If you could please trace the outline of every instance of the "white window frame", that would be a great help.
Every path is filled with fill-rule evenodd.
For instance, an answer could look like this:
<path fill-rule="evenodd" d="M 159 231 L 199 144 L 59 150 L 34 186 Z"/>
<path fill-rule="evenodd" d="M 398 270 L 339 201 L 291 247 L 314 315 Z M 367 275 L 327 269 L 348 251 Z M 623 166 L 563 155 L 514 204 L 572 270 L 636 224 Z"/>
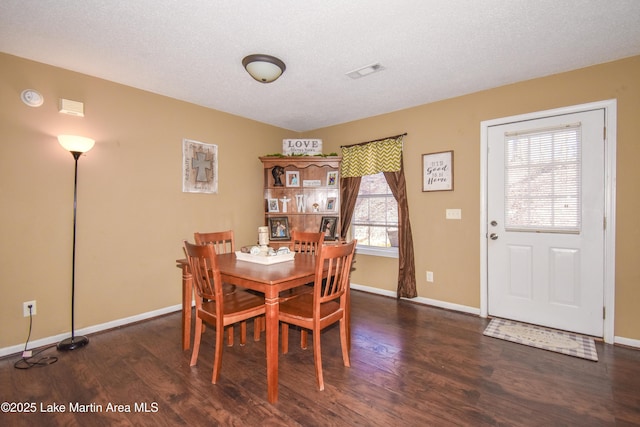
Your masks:
<path fill-rule="evenodd" d="M 363 245 L 358 244 L 356 248 L 356 253 L 364 255 L 384 257 L 393 258 L 398 258 L 399 256 L 398 247 L 390 247 L 386 248 L 373 246 Z"/>
<path fill-rule="evenodd" d="M 392 258 L 398 258 L 399 254 L 398 247 L 383 247 L 366 245 L 358 243 L 356 247 L 356 254 L 385 257 Z M 353 232 L 354 222 L 352 218 L 351 227 L 351 232 Z M 390 192 L 389 194 L 393 199 L 393 196 Z M 387 196 L 387 194 L 384 195 Z M 399 223 L 398 226 L 399 229 Z"/>

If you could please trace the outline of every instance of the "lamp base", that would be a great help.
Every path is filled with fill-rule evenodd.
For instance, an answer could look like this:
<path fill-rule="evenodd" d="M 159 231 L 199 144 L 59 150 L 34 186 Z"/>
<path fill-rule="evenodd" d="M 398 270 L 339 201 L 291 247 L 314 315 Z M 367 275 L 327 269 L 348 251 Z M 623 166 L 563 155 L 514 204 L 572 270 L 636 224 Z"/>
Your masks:
<path fill-rule="evenodd" d="M 61 351 L 68 351 L 77 349 L 83 347 L 89 343 L 88 337 L 80 336 L 75 336 L 62 341 L 57 345 L 57 349 Z"/>

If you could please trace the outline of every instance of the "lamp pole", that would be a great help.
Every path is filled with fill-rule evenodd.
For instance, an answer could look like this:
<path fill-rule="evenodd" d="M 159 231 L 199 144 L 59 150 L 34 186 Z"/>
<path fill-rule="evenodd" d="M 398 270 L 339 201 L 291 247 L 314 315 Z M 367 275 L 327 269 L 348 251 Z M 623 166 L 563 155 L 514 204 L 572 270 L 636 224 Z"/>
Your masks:
<path fill-rule="evenodd" d="M 78 160 L 81 155 L 92 148 L 94 141 L 88 138 L 68 136 L 59 136 L 60 144 L 71 153 L 74 158 L 75 163 L 74 184 L 73 224 L 72 266 L 71 293 L 71 337 L 63 340 L 57 344 L 58 350 L 67 351 L 74 350 L 83 347 L 89 343 L 88 337 L 82 336 L 75 336 L 75 271 L 76 249 L 76 233 L 77 203 L 77 188 L 78 166 Z M 79 143 L 83 143 L 86 145 L 77 145 Z M 75 138 L 75 140 L 70 140 L 70 138 Z M 73 146 L 72 142 L 77 143 Z"/>

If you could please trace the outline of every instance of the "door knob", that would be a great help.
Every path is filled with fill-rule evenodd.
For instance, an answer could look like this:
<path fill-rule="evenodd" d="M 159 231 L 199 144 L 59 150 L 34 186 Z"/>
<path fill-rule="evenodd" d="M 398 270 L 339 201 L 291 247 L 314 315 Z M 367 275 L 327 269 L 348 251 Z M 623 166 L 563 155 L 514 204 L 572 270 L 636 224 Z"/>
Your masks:
<path fill-rule="evenodd" d="M 491 233 L 490 236 L 489 236 L 491 240 L 496 240 L 498 239 L 498 235 L 495 233 Z"/>

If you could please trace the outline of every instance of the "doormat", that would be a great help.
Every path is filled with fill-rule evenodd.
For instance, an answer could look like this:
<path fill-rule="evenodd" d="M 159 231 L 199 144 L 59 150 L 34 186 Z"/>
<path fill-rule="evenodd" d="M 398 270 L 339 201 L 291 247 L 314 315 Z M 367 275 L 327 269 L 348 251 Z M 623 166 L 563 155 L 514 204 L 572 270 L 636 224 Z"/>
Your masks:
<path fill-rule="evenodd" d="M 598 361 L 598 357 L 593 338 L 583 336 L 568 332 L 560 331 L 534 325 L 526 324 L 498 318 L 493 318 L 485 330 L 483 335 L 546 350 L 564 354 L 593 361 Z"/>

